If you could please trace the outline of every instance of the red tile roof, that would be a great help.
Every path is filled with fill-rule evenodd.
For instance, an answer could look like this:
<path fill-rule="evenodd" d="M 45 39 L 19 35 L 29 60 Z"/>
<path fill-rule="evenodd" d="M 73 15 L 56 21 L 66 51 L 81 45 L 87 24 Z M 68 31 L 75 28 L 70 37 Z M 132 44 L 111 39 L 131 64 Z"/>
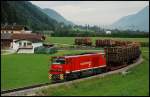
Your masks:
<path fill-rule="evenodd" d="M 44 37 L 41 35 L 36 34 L 32 33 L 27 34 L 29 33 L 20 33 L 22 34 L 19 33 L 17 34 L 12 34 L 12 38 L 11 36 L 12 39 L 23 40 L 36 41 L 40 41 L 44 40 Z"/>

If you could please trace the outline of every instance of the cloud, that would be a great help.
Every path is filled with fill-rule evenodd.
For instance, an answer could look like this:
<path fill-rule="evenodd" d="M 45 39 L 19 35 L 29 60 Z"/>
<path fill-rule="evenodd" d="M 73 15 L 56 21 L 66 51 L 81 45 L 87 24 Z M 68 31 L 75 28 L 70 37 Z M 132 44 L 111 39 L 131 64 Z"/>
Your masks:
<path fill-rule="evenodd" d="M 87 24 L 85 23 L 94 24 L 110 24 L 117 20 L 123 16 L 124 16 L 138 12 L 140 10 L 146 6 L 149 5 L 149 1 L 31 1 L 32 3 L 37 5 L 42 8 L 48 8 L 56 10 L 58 12 L 67 19 L 75 23 L 80 24 Z"/>

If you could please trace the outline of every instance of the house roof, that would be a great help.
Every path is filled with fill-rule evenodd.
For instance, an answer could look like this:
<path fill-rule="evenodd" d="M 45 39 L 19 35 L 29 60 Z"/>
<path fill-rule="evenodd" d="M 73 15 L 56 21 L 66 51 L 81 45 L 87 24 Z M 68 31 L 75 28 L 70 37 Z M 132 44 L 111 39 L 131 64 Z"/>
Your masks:
<path fill-rule="evenodd" d="M 22 34 L 19 33 L 17 34 L 12 34 L 12 39 L 21 40 L 25 40 L 34 41 L 32 42 L 36 41 L 40 41 L 44 40 L 44 37 L 41 35 L 36 34 L 32 33 L 20 33 Z"/>
<path fill-rule="evenodd" d="M 21 25 L 1 25 L 1 30 L 21 30 L 26 29 L 24 30 L 28 30 L 30 29 L 25 26 Z"/>
<path fill-rule="evenodd" d="M 18 33 L 14 34 L 6 33 L 1 33 L 1 39 L 15 39 L 16 41 L 21 40 L 28 40 L 34 42 L 41 41 L 45 39 L 45 37 L 44 36 L 33 33 Z"/>
<path fill-rule="evenodd" d="M 1 39 L 11 39 L 12 34 L 7 33 L 3 33 L 2 35 L 1 33 Z"/>

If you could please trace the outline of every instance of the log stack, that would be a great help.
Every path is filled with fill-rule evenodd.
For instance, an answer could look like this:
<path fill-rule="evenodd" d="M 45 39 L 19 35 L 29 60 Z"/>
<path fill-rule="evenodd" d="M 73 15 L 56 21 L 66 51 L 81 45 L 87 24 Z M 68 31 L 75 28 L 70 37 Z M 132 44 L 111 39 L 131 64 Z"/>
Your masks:
<path fill-rule="evenodd" d="M 90 46 L 92 45 L 92 39 L 88 37 L 77 37 L 79 38 L 75 38 L 75 45 L 79 45 Z"/>
<path fill-rule="evenodd" d="M 106 47 L 104 48 L 106 56 L 106 61 L 107 65 L 114 66 L 123 65 L 133 63 L 133 61 L 137 59 L 138 58 L 139 58 L 141 51 L 140 53 L 140 48 L 139 44 L 134 42 L 130 42 L 130 44 L 127 44 L 123 42 L 122 41 L 121 46 L 111 47 Z M 122 44 L 125 44 L 123 47 Z"/>
<path fill-rule="evenodd" d="M 96 47 L 110 47 L 115 46 L 115 41 L 110 39 L 106 39 L 102 40 L 99 39 L 95 41 L 97 42 L 95 43 Z"/>

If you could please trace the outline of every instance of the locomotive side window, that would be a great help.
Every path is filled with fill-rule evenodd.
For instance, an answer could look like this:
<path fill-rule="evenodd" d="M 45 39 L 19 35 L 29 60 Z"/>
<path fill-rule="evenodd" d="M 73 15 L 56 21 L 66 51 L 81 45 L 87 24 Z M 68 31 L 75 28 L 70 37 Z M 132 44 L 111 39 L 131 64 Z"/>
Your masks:
<path fill-rule="evenodd" d="M 65 59 L 63 58 L 54 58 L 52 61 L 53 64 L 65 64 Z"/>

